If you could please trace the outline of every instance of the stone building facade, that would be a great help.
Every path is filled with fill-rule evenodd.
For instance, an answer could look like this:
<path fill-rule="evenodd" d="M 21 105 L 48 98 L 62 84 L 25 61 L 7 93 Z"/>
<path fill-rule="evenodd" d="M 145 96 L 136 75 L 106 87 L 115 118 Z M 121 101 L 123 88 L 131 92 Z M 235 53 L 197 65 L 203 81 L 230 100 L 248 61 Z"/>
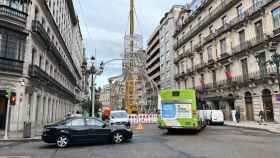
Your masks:
<path fill-rule="evenodd" d="M 174 5 L 164 16 L 161 20 L 159 26 L 159 48 L 160 54 L 159 52 L 160 58 L 160 89 L 172 89 L 176 87 L 176 83 L 174 77 L 176 72 L 174 71 L 176 67 L 174 63 L 174 58 L 175 52 L 173 48 L 174 43 L 175 44 L 176 40 L 172 37 L 176 29 L 176 22 L 180 13 L 184 12 L 185 10 L 185 6 L 178 5 Z"/>
<path fill-rule="evenodd" d="M 260 110 L 265 111 L 265 120 L 280 122 L 280 115 L 279 92 L 276 67 L 272 62 L 272 56 L 280 53 L 280 2 L 275 0 L 205 0 L 196 10 L 181 14 L 177 21 L 177 28 L 174 37 L 177 41 L 174 47 L 176 54 L 174 62 L 177 65 L 175 78 L 177 83 L 177 88 L 195 88 L 198 94 L 198 98 L 203 107 L 207 109 L 223 109 L 226 119 L 232 119 L 232 110 L 240 110 L 242 120 L 259 120 L 258 114 Z"/>
<path fill-rule="evenodd" d="M 4 94 L 8 87 L 12 88 L 12 93 L 16 95 L 16 105 L 11 106 L 9 130 L 22 130 L 24 122 L 31 122 L 33 127 L 45 125 L 45 124 L 63 119 L 68 112 L 81 109 L 77 105 L 80 98 L 85 95 L 87 80 L 82 72 L 82 65 L 86 67 L 83 39 L 77 17 L 74 8 L 72 0 L 37 0 L 33 1 L 27 0 L 0 0 L 0 99 L 1 129 L 4 129 L 5 120 L 7 108 L 7 99 Z"/>

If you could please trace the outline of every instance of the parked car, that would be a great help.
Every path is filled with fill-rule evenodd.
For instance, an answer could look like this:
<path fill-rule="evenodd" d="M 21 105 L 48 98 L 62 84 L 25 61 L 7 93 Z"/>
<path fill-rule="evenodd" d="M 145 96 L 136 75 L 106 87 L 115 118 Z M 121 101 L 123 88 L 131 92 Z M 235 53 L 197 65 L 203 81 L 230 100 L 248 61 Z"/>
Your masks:
<path fill-rule="evenodd" d="M 103 141 L 111 141 L 116 144 L 121 143 L 132 138 L 133 134 L 132 130 L 124 126 L 116 126 L 106 125 L 106 123 L 96 118 L 83 118 L 70 118 L 51 125 L 44 126 L 42 137 L 42 140 L 47 143 L 51 143 L 55 144 L 59 147 L 62 148 L 66 147 L 71 144 L 92 143 Z"/>
<path fill-rule="evenodd" d="M 110 116 L 109 123 L 112 125 L 124 125 L 130 128 L 130 124 L 129 117 L 127 112 L 123 110 L 118 110 L 120 111 L 111 111 Z"/>

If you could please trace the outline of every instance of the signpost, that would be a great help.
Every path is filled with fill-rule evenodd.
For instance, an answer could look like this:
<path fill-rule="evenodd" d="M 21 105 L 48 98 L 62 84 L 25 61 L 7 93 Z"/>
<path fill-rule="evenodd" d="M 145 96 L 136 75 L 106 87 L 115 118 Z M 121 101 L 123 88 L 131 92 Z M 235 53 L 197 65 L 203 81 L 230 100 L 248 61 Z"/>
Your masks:
<path fill-rule="evenodd" d="M 10 107 L 10 102 L 11 92 L 11 88 L 9 87 L 7 87 L 5 96 L 8 98 L 7 109 L 6 119 L 5 128 L 4 139 L 7 140 L 8 140 L 8 133 L 9 121 Z"/>

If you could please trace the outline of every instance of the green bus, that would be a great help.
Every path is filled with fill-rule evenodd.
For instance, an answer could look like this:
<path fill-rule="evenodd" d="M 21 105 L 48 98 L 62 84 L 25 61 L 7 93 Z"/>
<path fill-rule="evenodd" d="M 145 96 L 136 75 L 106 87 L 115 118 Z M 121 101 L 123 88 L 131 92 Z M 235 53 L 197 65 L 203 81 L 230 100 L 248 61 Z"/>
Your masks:
<path fill-rule="evenodd" d="M 206 125 L 204 120 L 203 120 L 199 117 L 199 113 L 197 107 L 196 93 L 195 90 L 191 89 L 181 89 L 179 90 L 164 90 L 160 92 L 160 111 L 159 124 L 159 128 L 171 130 L 174 129 L 186 129 L 201 130 Z"/>

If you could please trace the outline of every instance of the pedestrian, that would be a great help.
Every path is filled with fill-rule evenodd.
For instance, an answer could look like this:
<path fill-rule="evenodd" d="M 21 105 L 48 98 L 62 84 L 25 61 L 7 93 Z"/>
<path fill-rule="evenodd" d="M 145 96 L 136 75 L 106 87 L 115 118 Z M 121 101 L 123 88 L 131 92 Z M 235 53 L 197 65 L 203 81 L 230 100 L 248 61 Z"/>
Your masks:
<path fill-rule="evenodd" d="M 235 114 L 235 117 L 238 124 L 240 121 L 240 110 L 238 109 Z"/>
<path fill-rule="evenodd" d="M 264 121 L 264 113 L 262 109 L 259 113 L 259 119 L 260 117 L 259 124 L 260 126 Z"/>

